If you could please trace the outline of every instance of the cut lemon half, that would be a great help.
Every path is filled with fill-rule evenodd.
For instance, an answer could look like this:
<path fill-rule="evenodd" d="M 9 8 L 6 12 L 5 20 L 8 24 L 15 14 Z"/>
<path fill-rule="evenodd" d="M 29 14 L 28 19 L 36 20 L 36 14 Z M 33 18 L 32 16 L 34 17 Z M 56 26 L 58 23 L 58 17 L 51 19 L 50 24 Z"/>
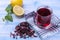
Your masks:
<path fill-rule="evenodd" d="M 24 9 L 20 6 L 17 5 L 13 7 L 13 11 L 15 15 L 20 16 L 22 16 L 24 13 Z"/>

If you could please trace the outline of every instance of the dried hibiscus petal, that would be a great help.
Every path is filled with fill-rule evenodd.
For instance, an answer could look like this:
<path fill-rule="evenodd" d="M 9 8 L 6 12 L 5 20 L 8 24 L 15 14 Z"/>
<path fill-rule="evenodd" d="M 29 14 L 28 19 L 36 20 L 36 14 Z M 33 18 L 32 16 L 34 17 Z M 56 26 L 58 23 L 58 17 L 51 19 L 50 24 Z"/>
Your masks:
<path fill-rule="evenodd" d="M 15 30 L 13 35 L 11 32 L 11 34 L 13 37 L 14 39 L 16 36 L 20 36 L 20 38 L 25 38 L 23 39 L 30 37 L 33 37 L 31 36 L 36 37 L 34 34 L 35 34 L 35 31 L 34 30 L 30 28 L 30 24 L 27 22 L 23 22 L 21 23 L 15 27 Z M 27 36 L 28 36 L 29 37 L 27 37 Z"/>

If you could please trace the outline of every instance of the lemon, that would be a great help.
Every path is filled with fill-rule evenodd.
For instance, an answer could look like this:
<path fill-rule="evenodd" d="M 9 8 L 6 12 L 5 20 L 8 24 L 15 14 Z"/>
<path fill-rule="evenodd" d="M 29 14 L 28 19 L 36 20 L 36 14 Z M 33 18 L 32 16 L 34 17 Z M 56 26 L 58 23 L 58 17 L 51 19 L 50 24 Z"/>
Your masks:
<path fill-rule="evenodd" d="M 18 5 L 22 6 L 23 4 L 23 0 L 11 0 L 11 5 L 13 6 Z"/>
<path fill-rule="evenodd" d="M 15 5 L 13 8 L 13 13 L 14 11 L 15 15 L 20 16 L 24 14 L 24 10 L 21 6 Z"/>

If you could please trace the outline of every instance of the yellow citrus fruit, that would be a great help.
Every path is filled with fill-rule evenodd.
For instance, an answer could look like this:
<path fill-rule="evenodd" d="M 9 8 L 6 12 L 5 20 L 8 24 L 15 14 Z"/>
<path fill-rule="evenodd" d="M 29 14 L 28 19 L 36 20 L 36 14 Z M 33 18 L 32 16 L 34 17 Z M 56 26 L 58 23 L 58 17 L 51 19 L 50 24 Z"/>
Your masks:
<path fill-rule="evenodd" d="M 13 13 L 14 11 L 15 15 L 20 16 L 24 14 L 24 10 L 21 6 L 15 5 L 13 8 Z"/>
<path fill-rule="evenodd" d="M 22 6 L 23 4 L 23 0 L 11 0 L 11 5 L 13 6 L 18 5 Z"/>

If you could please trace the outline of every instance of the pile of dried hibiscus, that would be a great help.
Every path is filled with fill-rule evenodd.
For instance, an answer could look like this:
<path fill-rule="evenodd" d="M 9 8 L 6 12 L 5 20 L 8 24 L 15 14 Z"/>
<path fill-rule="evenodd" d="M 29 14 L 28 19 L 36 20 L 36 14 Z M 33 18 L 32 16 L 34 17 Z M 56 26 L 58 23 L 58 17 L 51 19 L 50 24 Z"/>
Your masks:
<path fill-rule="evenodd" d="M 25 38 L 34 37 L 38 37 L 35 35 L 35 31 L 29 27 L 31 25 L 27 22 L 21 22 L 20 24 L 15 27 L 14 35 L 13 33 L 10 34 L 12 37 L 17 39 L 17 35 L 18 36 L 21 38 Z"/>

